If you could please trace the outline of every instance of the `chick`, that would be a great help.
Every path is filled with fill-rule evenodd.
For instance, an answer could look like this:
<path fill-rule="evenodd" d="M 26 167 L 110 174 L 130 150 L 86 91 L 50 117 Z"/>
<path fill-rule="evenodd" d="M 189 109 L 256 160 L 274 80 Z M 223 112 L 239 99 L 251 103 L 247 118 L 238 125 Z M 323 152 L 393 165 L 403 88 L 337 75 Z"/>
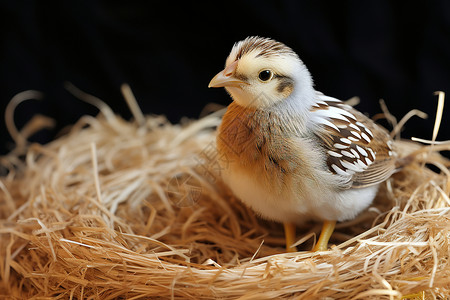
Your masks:
<path fill-rule="evenodd" d="M 326 250 L 336 222 L 352 219 L 371 204 L 376 194 L 379 184 L 387 179 L 395 170 L 396 153 L 388 133 L 364 115 L 341 101 L 316 91 L 309 71 L 294 51 L 284 44 L 268 38 L 250 37 L 234 45 L 226 61 L 225 69 L 217 74 L 210 82 L 209 87 L 224 87 L 233 99 L 218 130 L 217 147 L 219 154 L 227 157 L 227 164 L 222 166 L 222 175 L 225 182 L 237 196 L 263 218 L 285 223 L 286 245 L 288 252 L 297 250 L 291 245 L 295 242 L 295 225 L 310 219 L 325 221 L 322 232 L 313 250 L 319 251 Z"/>

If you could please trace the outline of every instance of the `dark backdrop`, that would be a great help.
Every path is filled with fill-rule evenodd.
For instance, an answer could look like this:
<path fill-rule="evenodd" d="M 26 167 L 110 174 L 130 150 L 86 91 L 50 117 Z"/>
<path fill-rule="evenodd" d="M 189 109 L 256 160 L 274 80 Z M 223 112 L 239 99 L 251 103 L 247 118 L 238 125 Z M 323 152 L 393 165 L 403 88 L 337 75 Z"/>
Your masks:
<path fill-rule="evenodd" d="M 361 103 L 357 108 L 372 115 L 380 112 L 379 99 L 383 98 L 393 114 L 399 118 L 415 107 L 430 114 L 429 120 L 411 119 L 402 135 L 430 138 L 437 101 L 432 92 L 439 90 L 450 92 L 450 1 L 272 1 L 268 3 L 260 1 L 237 1 L 203 2 L 199 4 L 180 4 L 170 1 L 156 4 L 149 1 L 0 1 L 1 42 L 0 53 L 0 111 L 2 115 L 8 101 L 18 92 L 31 89 L 41 90 L 46 95 L 42 101 L 30 101 L 19 106 L 15 116 L 17 125 L 21 127 L 33 114 L 40 113 L 55 119 L 57 126 L 54 130 L 46 130 L 34 136 L 33 141 L 49 142 L 63 126 L 74 123 L 82 114 L 97 114 L 96 109 L 78 100 L 64 89 L 63 83 L 68 80 L 81 89 L 102 99 L 110 105 L 114 111 L 130 119 L 130 114 L 120 93 L 120 85 L 125 82 L 130 84 L 144 113 L 163 114 L 176 123 L 182 116 L 197 117 L 204 106 L 210 102 L 229 104 L 229 99 L 224 89 L 207 89 L 208 81 L 222 68 L 233 43 L 251 34 L 274 38 L 292 47 L 310 69 L 317 89 L 331 96 L 344 99 L 359 95 Z M 450 94 L 439 136 L 440 140 L 450 139 Z M 1 153 L 8 151 L 12 144 L 1 117 L 0 127 Z"/>

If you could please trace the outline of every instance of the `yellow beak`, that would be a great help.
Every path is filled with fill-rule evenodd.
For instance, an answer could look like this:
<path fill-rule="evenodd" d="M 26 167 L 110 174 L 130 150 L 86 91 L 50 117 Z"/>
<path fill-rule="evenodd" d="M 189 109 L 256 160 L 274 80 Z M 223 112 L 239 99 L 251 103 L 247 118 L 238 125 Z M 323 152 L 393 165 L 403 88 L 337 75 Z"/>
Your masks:
<path fill-rule="evenodd" d="M 237 78 L 233 76 L 235 73 L 237 66 L 238 61 L 235 61 L 224 69 L 224 70 L 218 73 L 210 82 L 208 86 L 209 88 L 212 87 L 228 87 L 226 86 L 240 87 L 241 85 L 248 84 L 248 83 Z"/>

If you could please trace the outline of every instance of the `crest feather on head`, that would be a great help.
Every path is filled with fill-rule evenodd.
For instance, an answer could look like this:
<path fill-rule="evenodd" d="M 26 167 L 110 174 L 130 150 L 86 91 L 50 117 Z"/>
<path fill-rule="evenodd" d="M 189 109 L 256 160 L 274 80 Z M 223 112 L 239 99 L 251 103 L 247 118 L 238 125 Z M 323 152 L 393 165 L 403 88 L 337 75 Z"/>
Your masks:
<path fill-rule="evenodd" d="M 252 52 L 257 52 L 256 57 L 262 57 L 279 56 L 285 54 L 291 55 L 297 58 L 297 54 L 289 47 L 284 44 L 269 38 L 264 38 L 257 36 L 251 36 L 239 42 L 234 44 L 232 51 L 235 55 L 234 60 L 240 59 L 243 55 L 248 54 Z"/>

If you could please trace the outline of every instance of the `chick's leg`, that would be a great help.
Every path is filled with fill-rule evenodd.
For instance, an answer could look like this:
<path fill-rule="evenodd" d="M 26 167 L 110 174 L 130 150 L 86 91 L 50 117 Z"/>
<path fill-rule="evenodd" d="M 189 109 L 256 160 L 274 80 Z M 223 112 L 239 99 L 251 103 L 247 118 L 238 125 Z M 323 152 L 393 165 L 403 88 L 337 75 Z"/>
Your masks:
<path fill-rule="evenodd" d="M 294 243 L 296 239 L 295 237 L 296 233 L 296 228 L 294 223 L 289 222 L 285 222 L 284 225 L 285 234 L 286 244 L 286 251 L 289 252 L 295 252 L 297 251 L 296 247 L 291 246 L 294 244 Z"/>
<path fill-rule="evenodd" d="M 313 249 L 313 251 L 326 251 L 328 248 L 328 242 L 334 230 L 336 223 L 336 221 L 325 221 L 323 225 L 321 233 L 319 238 L 316 244 Z"/>

